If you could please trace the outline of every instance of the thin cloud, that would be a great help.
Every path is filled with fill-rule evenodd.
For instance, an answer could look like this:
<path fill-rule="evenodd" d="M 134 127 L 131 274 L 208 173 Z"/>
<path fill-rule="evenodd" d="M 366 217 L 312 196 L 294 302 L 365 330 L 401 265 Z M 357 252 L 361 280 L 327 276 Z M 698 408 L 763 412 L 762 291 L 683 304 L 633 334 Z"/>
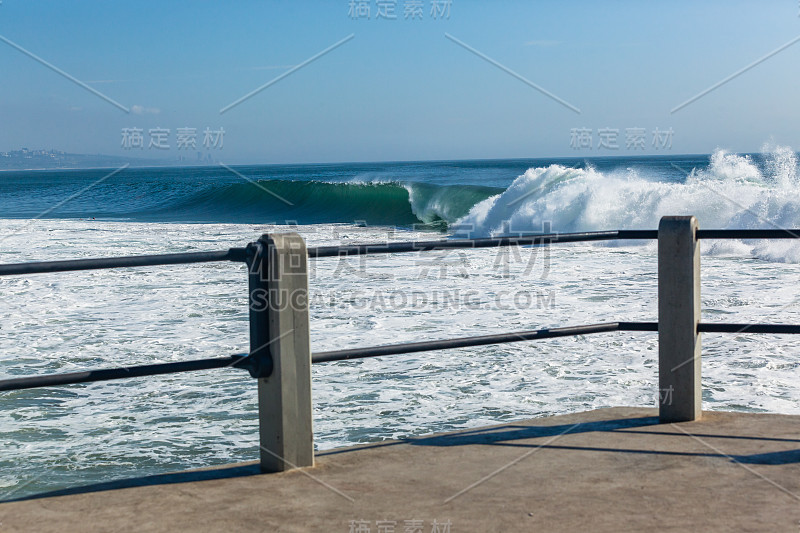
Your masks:
<path fill-rule="evenodd" d="M 138 115 L 151 114 L 160 114 L 161 110 L 158 108 L 146 107 L 139 105 L 132 105 L 131 108 L 131 112 Z"/>

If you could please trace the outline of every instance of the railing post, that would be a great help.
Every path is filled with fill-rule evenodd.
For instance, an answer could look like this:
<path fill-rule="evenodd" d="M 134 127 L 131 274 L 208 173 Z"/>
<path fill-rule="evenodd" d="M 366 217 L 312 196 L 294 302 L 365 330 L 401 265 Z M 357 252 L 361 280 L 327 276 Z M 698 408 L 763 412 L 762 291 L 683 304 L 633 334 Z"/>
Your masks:
<path fill-rule="evenodd" d="M 696 233 L 699 226 L 694 216 L 669 216 L 661 218 L 658 234 L 658 320 L 659 342 L 659 417 L 661 423 L 697 420 L 701 415 L 701 338 L 697 327 L 700 320 L 700 248 Z"/>
<path fill-rule="evenodd" d="M 307 251 L 304 240 L 296 233 L 263 235 L 250 249 L 249 265 L 250 311 L 250 371 L 258 380 L 258 396 L 260 435 L 260 464 L 262 472 L 276 472 L 314 465 L 311 392 L 311 359 L 309 335 Z"/>

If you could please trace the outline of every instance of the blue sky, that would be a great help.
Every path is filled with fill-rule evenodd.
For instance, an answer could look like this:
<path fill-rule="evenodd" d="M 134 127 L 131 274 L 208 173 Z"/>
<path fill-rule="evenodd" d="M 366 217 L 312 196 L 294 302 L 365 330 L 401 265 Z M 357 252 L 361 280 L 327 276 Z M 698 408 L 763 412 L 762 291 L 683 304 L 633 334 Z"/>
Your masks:
<path fill-rule="evenodd" d="M 196 128 L 198 149 L 227 164 L 626 155 L 657 153 L 708 153 L 719 147 L 742 152 L 758 151 L 767 140 L 800 149 L 800 41 L 676 112 L 670 110 L 800 35 L 800 7 L 797 1 L 547 2 L 451 0 L 449 18 L 432 18 L 430 0 L 423 0 L 423 19 L 405 20 L 406 0 L 393 1 L 396 20 L 376 19 L 378 0 L 370 0 L 370 19 L 350 17 L 350 0 L 250 2 L 133 2 L 1 0 L 0 35 L 130 109 L 127 113 L 0 41 L 0 151 L 23 147 L 168 159 L 196 155 L 176 149 L 177 128 Z M 350 35 L 352 39 L 221 115 L 220 109 Z M 445 37 L 446 33 L 581 110 L 578 114 Z M 143 150 L 122 148 L 122 128 L 142 128 L 146 140 Z M 169 150 L 147 147 L 149 129 L 170 128 Z M 202 131 L 225 129 L 223 148 L 203 151 Z M 646 130 L 645 150 L 625 147 L 628 127 Z M 619 148 L 597 148 L 599 129 L 617 130 Z M 591 130 L 592 148 L 571 146 L 575 129 Z M 672 130 L 671 147 L 652 146 L 654 129 Z"/>

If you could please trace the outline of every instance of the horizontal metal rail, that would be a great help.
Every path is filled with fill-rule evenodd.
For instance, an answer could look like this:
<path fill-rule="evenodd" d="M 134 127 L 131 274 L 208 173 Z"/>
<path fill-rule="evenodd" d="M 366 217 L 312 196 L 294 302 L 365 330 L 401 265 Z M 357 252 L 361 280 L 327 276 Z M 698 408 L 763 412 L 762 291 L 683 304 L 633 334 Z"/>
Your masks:
<path fill-rule="evenodd" d="M 571 233 L 556 233 L 527 236 L 466 239 L 443 239 L 439 240 L 360 244 L 354 245 L 309 247 L 307 255 L 311 258 L 319 258 L 358 255 L 399 253 L 454 249 L 472 249 L 521 245 L 545 245 L 557 243 L 586 242 L 610 240 L 653 240 L 658 238 L 658 230 L 613 230 L 609 231 Z M 228 261 L 245 262 L 247 257 L 247 248 L 232 248 L 227 250 L 170 254 L 133 256 L 4 264 L 0 264 L 0 276 L 87 270 Z M 800 229 L 712 229 L 697 231 L 697 239 L 787 239 L 800 238 Z"/>
<path fill-rule="evenodd" d="M 234 356 L 158 364 L 145 365 L 67 373 L 0 380 L 0 391 L 8 391 L 44 387 L 104 381 L 194 371 L 213 369 L 234 366 L 246 357 L 238 354 Z"/>
<path fill-rule="evenodd" d="M 339 256 L 411 252 L 448 249 L 462 249 L 591 241 L 625 239 L 657 239 L 657 230 L 617 230 L 611 231 L 558 234 L 544 234 L 532 236 L 470 239 L 447 239 L 431 241 L 413 241 L 390 243 L 379 243 L 339 246 L 325 246 L 308 248 L 308 257 L 313 258 L 334 257 Z M 204 252 L 136 256 L 22 263 L 0 265 L 0 276 L 116 268 L 226 261 L 246 262 L 247 258 L 247 248 L 232 248 L 228 250 Z"/>
<path fill-rule="evenodd" d="M 335 246 L 321 246 L 308 249 L 308 255 L 312 258 L 332 257 L 350 255 L 382 254 L 451 249 L 463 249 L 497 247 L 519 245 L 542 245 L 558 243 L 583 242 L 609 240 L 648 240 L 657 239 L 658 234 L 657 230 L 614 230 L 610 231 L 572 233 L 558 233 L 513 237 L 480 238 L 470 239 L 447 239 L 427 241 L 416 241 Z"/>
<path fill-rule="evenodd" d="M 322 363 L 394 355 L 517 342 L 618 331 L 658 332 L 658 322 L 611 322 L 587 325 L 543 329 L 500 334 L 387 345 L 322 352 L 312 354 L 312 363 Z M 122 379 L 229 367 L 238 368 L 247 368 L 248 354 L 239 354 L 225 357 L 97 370 L 0 380 L 0 391 L 8 391 Z M 729 333 L 753 333 L 800 334 L 800 325 L 772 324 L 726 324 L 700 323 L 697 329 L 702 332 Z"/>
<path fill-rule="evenodd" d="M 742 333 L 765 334 L 800 334 L 800 325 L 782 324 L 734 324 L 712 323 L 698 323 L 698 332 L 715 333 Z"/>
<path fill-rule="evenodd" d="M 131 267 L 135 267 L 229 261 L 240 262 L 246 262 L 246 248 L 232 248 L 228 250 L 152 255 L 131 256 L 38 262 L 7 264 L 0 264 L 0 276 L 87 270 Z"/>
<path fill-rule="evenodd" d="M 613 323 L 536 330 L 502 334 L 389 345 L 325 352 L 312 354 L 312 363 L 320 363 L 352 359 L 428 351 L 514 342 L 621 330 L 621 325 L 627 325 L 633 330 L 641 330 L 642 325 L 649 328 L 653 323 Z M 229 367 L 247 368 L 248 354 L 240 354 L 227 357 L 196 360 L 181 362 L 127 367 L 42 376 L 35 376 L 0 380 L 0 391 L 5 391 L 110 380 Z"/>
<path fill-rule="evenodd" d="M 612 322 L 588 325 L 554 328 L 482 336 L 478 336 L 340 350 L 315 353 L 312 357 L 312 363 L 320 363 L 403 354 L 496 344 L 500 344 L 615 331 L 631 331 L 658 332 L 658 322 Z M 228 367 L 245 368 L 248 354 L 239 354 L 226 357 L 195 360 L 180 362 L 96 370 L 44 376 L 36 376 L 0 380 L 0 391 L 5 391 L 112 380 Z M 700 323 L 697 331 L 715 333 L 751 333 L 800 334 L 800 325 L 774 324 L 726 324 Z"/>
<path fill-rule="evenodd" d="M 697 229 L 697 239 L 795 239 L 800 238 L 800 229 L 704 229 Z"/>
<path fill-rule="evenodd" d="M 312 355 L 312 363 L 320 363 L 381 356 L 468 347 L 516 342 L 615 331 L 619 330 L 619 322 L 556 328 L 491 335 L 398 344 L 316 353 Z"/>

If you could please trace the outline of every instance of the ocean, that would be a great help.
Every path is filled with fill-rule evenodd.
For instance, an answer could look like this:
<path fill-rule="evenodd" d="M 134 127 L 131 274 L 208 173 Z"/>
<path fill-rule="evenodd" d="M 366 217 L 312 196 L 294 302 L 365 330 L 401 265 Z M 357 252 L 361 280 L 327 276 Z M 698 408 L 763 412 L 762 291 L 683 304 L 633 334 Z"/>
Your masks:
<path fill-rule="evenodd" d="M 0 172 L 0 263 L 222 249 L 250 243 L 267 231 L 298 231 L 310 246 L 504 234 L 657 228 L 660 216 L 694 214 L 703 228 L 800 228 L 798 155 L 789 147 L 772 146 L 759 153 L 681 156 L 377 163 L 307 165 L 23 171 Z M 311 350 L 317 351 L 610 321 L 656 321 L 656 243 L 612 242 L 310 260 Z M 618 405 L 656 406 L 657 340 L 655 333 L 614 333 L 316 365 L 312 372 L 316 447 L 323 449 Z M 256 386 L 245 371 L 227 369 L 93 384 L 0 393 L 0 500 L 115 479 L 258 459 Z M 0 374 L 3 378 L 230 355 L 248 350 L 247 289 L 244 265 L 214 263 L 0 278 Z M 702 263 L 703 321 L 800 323 L 795 290 L 800 280 L 800 244 L 787 241 L 704 241 Z M 800 343 L 793 336 L 738 334 L 703 335 L 704 409 L 800 414 Z"/>

